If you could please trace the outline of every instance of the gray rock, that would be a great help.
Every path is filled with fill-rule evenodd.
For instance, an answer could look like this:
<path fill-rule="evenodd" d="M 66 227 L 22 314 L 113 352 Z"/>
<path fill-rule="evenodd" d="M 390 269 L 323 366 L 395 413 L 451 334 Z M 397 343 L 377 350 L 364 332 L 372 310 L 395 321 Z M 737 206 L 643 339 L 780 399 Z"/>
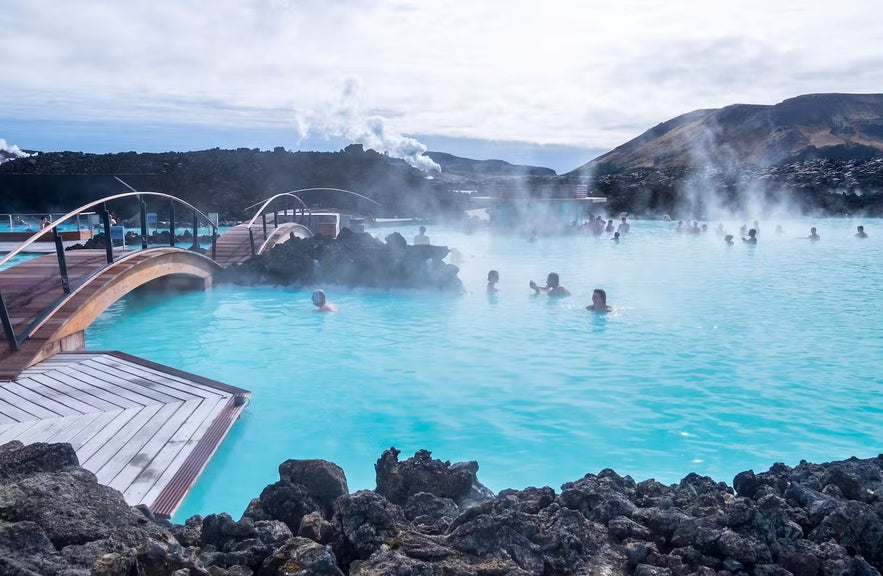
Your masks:
<path fill-rule="evenodd" d="M 279 465 L 280 480 L 304 486 L 311 497 L 321 506 L 326 518 L 330 518 L 333 513 L 333 506 L 335 499 L 349 492 L 344 471 L 337 465 L 324 460 L 288 460 Z"/>
<path fill-rule="evenodd" d="M 424 450 L 417 451 L 414 456 L 402 462 L 398 461 L 399 450 L 392 448 L 383 452 L 375 465 L 377 484 L 376 492 L 395 504 L 405 505 L 409 497 L 420 492 L 426 492 L 442 498 L 449 498 L 459 504 L 469 500 L 492 498 L 492 493 L 479 482 L 476 475 L 478 467 L 477 463 L 462 463 L 455 465 L 431 458 L 431 452 Z"/>
<path fill-rule="evenodd" d="M 265 560 L 260 569 L 256 572 L 257 576 L 298 576 L 302 575 L 321 576 L 343 576 L 334 556 L 326 547 L 307 539 L 295 537 L 282 546 L 274 550 Z"/>

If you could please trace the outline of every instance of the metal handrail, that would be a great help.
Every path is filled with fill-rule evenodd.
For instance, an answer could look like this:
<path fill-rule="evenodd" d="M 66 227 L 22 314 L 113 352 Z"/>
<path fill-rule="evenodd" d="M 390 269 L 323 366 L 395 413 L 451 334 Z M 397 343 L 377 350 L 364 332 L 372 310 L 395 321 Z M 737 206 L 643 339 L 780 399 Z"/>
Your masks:
<path fill-rule="evenodd" d="M 257 254 L 262 254 L 271 240 L 273 239 L 273 234 L 270 234 L 264 241 L 259 248 L 256 249 Z M 313 233 L 308 227 L 298 223 L 293 223 L 294 225 L 299 227 L 308 231 L 312 237 Z M 293 234 L 293 230 L 289 233 Z"/>
<path fill-rule="evenodd" d="M 191 204 L 174 196 L 157 192 L 136 191 L 138 192 L 130 192 L 109 196 L 96 201 L 91 202 L 67 213 L 59 219 L 54 221 L 44 228 L 36 232 L 27 240 L 0 260 L 0 267 L 15 256 L 23 252 L 28 247 L 46 234 L 54 233 L 58 226 L 74 216 L 88 209 L 110 201 L 122 198 L 145 195 L 162 197 L 183 204 L 188 207 L 210 224 L 214 234 L 217 234 L 217 227 L 209 217 Z M 109 240 L 109 230 L 108 232 L 108 242 Z"/>
<path fill-rule="evenodd" d="M 249 222 L 247 226 L 250 230 L 258 216 L 262 214 L 264 209 L 271 203 L 278 198 L 284 196 L 292 197 L 299 201 L 305 210 L 312 212 L 308 205 L 299 197 L 294 193 L 298 191 L 290 191 L 275 195 L 265 200 L 261 206 Z M 259 202 L 245 208 L 245 211 L 249 210 L 262 202 Z"/>
<path fill-rule="evenodd" d="M 102 217 L 105 234 L 105 248 L 107 256 L 107 263 L 81 278 L 73 285 L 69 281 L 64 247 L 58 229 L 60 225 L 90 208 L 121 198 L 138 197 L 140 206 L 141 242 L 142 251 L 149 249 L 147 241 L 148 233 L 144 196 L 154 196 L 170 200 L 170 246 L 175 247 L 175 228 L 174 207 L 176 202 L 193 209 L 193 248 L 199 247 L 198 215 L 208 222 L 212 230 L 212 259 L 214 259 L 218 234 L 216 225 L 208 216 L 186 201 L 171 195 L 157 192 L 137 191 L 121 180 L 119 181 L 134 191 L 105 197 L 82 206 L 66 214 L 34 234 L 27 240 L 0 260 L 0 266 L 9 261 L 45 235 L 51 233 L 55 244 L 62 294 L 56 302 L 62 301 L 95 275 L 116 261 L 113 251 L 109 213 L 105 205 L 102 209 Z M 21 344 L 30 337 L 36 321 L 40 323 L 52 306 L 43 310 L 36 320 L 29 325 L 20 335 L 16 334 L 1 293 L 0 295 L 0 319 L 10 349 L 14 351 L 19 349 Z"/>

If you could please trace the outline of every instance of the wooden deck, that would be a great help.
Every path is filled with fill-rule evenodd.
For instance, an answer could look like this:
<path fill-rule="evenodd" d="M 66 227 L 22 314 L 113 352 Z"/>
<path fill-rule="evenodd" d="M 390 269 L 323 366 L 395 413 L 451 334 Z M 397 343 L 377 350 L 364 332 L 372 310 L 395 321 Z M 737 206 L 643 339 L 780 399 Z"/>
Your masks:
<path fill-rule="evenodd" d="M 0 444 L 16 439 L 26 444 L 36 442 L 66 442 L 72 444 L 82 466 L 95 474 L 99 482 L 121 491 L 129 505 L 147 504 L 155 514 L 168 517 L 174 513 L 243 409 L 251 392 L 159 365 L 118 352 L 77 352 L 58 354 L 27 369 L 14 380 L 0 381 Z"/>

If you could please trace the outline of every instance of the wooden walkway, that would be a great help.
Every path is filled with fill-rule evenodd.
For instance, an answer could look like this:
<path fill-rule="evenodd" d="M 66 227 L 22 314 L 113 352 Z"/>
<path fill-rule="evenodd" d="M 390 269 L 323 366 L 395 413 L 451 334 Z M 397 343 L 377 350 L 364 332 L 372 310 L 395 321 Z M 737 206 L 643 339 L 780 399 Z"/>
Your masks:
<path fill-rule="evenodd" d="M 27 444 L 35 442 L 66 442 L 72 444 L 82 466 L 95 474 L 99 482 L 119 490 L 130 505 L 147 504 L 155 514 L 171 517 L 243 409 L 251 392 L 116 352 L 79 352 L 58 354 L 24 371 L 13 381 L 0 381 L 0 445 L 15 439 Z"/>
<path fill-rule="evenodd" d="M 252 257 L 251 243 L 247 224 L 244 223 L 231 228 L 217 238 L 215 261 L 221 266 L 225 267 L 243 262 Z M 267 221 L 267 235 L 265 239 L 262 225 L 253 225 L 255 248 L 256 252 L 261 254 L 261 247 L 265 245 L 267 249 L 288 240 L 292 232 L 296 237 L 305 238 L 312 236 L 308 228 L 302 225 L 289 222 L 282 222 L 277 226 L 272 222 Z"/>

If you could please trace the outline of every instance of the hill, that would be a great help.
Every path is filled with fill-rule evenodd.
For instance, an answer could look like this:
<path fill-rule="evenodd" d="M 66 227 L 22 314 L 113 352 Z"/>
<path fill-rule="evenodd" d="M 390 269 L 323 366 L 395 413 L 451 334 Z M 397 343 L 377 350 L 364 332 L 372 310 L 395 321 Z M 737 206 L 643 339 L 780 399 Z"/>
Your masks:
<path fill-rule="evenodd" d="M 883 156 L 883 94 L 810 94 L 789 99 L 775 105 L 759 105 L 737 104 L 718 109 L 697 110 L 663 122 L 630 141 L 578 168 L 570 174 L 611 173 L 641 168 L 669 169 L 682 167 L 692 169 L 710 168 L 725 171 L 744 166 L 767 167 L 810 160 L 862 160 Z"/>
<path fill-rule="evenodd" d="M 443 178 L 450 181 L 465 180 L 481 180 L 489 178 L 514 178 L 538 176 L 542 177 L 555 176 L 556 172 L 549 168 L 521 165 L 514 165 L 502 160 L 476 160 L 459 157 L 447 153 L 430 151 L 425 154 L 441 166 Z"/>

